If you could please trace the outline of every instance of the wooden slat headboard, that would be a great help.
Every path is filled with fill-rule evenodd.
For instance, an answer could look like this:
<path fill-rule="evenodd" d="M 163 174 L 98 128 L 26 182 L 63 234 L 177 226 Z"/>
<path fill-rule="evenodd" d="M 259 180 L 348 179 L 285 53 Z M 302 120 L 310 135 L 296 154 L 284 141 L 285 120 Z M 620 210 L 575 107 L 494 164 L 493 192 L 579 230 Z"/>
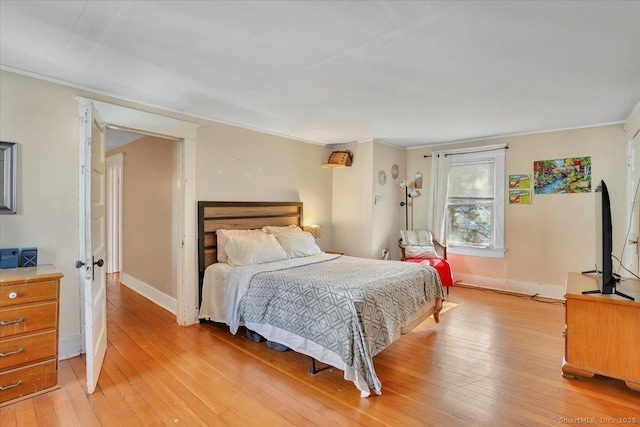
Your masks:
<path fill-rule="evenodd" d="M 200 283 L 200 290 L 199 295 L 201 295 L 202 281 L 206 267 L 217 262 L 217 247 L 216 230 L 221 229 L 258 229 L 268 225 L 275 226 L 297 225 L 302 227 L 303 213 L 303 202 L 232 202 L 198 201 L 198 263 Z"/>

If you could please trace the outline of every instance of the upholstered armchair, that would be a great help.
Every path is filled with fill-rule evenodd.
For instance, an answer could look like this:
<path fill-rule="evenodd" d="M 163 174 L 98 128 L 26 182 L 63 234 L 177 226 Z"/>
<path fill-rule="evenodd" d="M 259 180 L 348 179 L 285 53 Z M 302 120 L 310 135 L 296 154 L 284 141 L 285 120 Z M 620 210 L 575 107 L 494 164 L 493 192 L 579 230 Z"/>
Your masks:
<path fill-rule="evenodd" d="M 424 264 L 431 266 L 438 272 L 443 286 L 447 287 L 447 295 L 449 292 L 449 287 L 454 285 L 453 277 L 451 267 L 447 259 L 447 252 L 446 247 L 433 238 L 431 232 L 424 230 L 401 230 L 401 237 L 399 240 L 398 245 L 401 251 L 401 260 L 403 261 Z"/>

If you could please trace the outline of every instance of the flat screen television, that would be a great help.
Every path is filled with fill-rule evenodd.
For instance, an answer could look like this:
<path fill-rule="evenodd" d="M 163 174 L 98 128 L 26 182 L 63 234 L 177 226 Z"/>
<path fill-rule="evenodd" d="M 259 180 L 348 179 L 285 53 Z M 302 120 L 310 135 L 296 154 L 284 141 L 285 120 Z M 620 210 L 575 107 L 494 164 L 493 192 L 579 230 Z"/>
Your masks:
<path fill-rule="evenodd" d="M 599 289 L 597 290 L 583 292 L 583 294 L 599 293 L 604 294 L 615 294 L 633 300 L 633 298 L 616 290 L 616 284 L 620 278 L 617 274 L 613 272 L 613 231 L 610 199 L 607 187 L 603 179 L 595 190 L 596 194 L 596 222 L 595 226 L 596 232 L 596 262 L 595 269 L 583 272 L 583 274 L 588 274 L 593 273 L 597 274 L 599 283 Z"/>

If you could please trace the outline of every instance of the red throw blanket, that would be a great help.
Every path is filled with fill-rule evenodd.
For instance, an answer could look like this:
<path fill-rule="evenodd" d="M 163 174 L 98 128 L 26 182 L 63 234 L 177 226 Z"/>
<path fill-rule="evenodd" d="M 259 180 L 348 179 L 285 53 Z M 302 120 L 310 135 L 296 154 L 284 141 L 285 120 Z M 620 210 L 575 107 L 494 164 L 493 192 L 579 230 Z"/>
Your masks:
<path fill-rule="evenodd" d="M 450 265 L 447 260 L 439 258 L 410 258 L 405 260 L 406 262 L 419 263 L 424 263 L 434 268 L 439 274 L 443 286 L 451 286 L 454 284 L 453 277 Z"/>

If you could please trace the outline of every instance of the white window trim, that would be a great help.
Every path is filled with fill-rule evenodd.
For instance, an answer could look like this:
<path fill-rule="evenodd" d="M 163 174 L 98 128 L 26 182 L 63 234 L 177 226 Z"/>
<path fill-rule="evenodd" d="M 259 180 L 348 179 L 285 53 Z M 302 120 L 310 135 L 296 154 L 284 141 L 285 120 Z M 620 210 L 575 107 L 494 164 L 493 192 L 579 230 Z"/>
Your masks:
<path fill-rule="evenodd" d="M 489 146 L 478 147 L 457 151 L 449 151 L 445 152 L 447 155 L 456 156 L 451 158 L 451 164 L 464 163 L 492 159 L 494 160 L 494 174 L 495 180 L 494 199 L 495 213 L 496 215 L 493 229 L 494 233 L 494 247 L 479 247 L 452 245 L 447 244 L 447 251 L 451 254 L 492 258 L 504 258 L 506 250 L 504 243 L 504 222 L 506 178 L 505 171 L 505 154 L 506 144 Z"/>
<path fill-rule="evenodd" d="M 447 253 L 451 254 L 482 257 L 489 258 L 501 258 L 499 259 L 505 258 L 506 248 L 486 248 L 484 247 L 478 248 L 467 246 L 447 245 Z"/>

